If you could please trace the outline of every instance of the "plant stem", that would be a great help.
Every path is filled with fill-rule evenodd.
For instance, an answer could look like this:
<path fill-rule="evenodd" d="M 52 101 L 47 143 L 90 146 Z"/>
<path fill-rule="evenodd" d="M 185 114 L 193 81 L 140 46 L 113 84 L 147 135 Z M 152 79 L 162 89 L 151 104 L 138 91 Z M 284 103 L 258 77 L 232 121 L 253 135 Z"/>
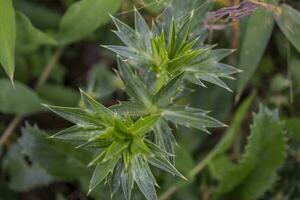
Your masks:
<path fill-rule="evenodd" d="M 51 72 L 57 63 L 61 56 L 64 50 L 63 46 L 62 48 L 57 49 L 51 57 L 45 67 L 42 73 L 35 86 L 34 85 L 34 90 L 35 90 L 43 85 L 47 80 L 48 79 Z M 2 146 L 7 140 L 8 139 L 19 124 L 22 121 L 23 117 L 22 115 L 16 115 L 13 119 L 9 124 L 1 136 L 0 141 L 0 146 Z"/>
<path fill-rule="evenodd" d="M 188 177 L 190 179 L 194 178 L 197 174 L 201 172 L 204 168 L 215 155 L 217 153 L 216 151 L 212 151 L 200 162 L 189 172 Z M 159 197 L 159 200 L 166 200 L 168 199 L 180 189 L 178 186 L 173 186 L 171 187 Z"/>
<path fill-rule="evenodd" d="M 1 136 L 0 141 L 0 146 L 2 146 L 6 141 L 17 126 L 21 121 L 22 121 L 23 117 L 22 115 L 17 115 L 17 117 L 16 115 L 5 130 Z"/>
<path fill-rule="evenodd" d="M 43 71 L 34 88 L 35 89 L 36 89 L 42 86 L 47 80 L 50 74 L 57 63 L 62 54 L 64 50 L 63 46 L 62 48 L 57 49 L 49 60 Z"/>

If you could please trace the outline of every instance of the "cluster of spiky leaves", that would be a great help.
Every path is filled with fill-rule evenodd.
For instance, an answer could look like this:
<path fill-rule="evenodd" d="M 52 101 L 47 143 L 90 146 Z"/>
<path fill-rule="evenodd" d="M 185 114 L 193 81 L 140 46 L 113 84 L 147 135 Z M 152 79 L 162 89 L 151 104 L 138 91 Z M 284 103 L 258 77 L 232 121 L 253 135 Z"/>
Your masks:
<path fill-rule="evenodd" d="M 172 174 L 184 178 L 169 161 L 167 157 L 173 156 L 163 150 L 146 138 L 146 136 L 152 129 L 156 122 L 160 119 L 161 115 L 151 115 L 144 118 L 140 118 L 134 122 L 129 116 L 122 116 L 105 107 L 86 94 L 85 92 L 81 91 L 84 108 L 72 108 L 52 106 L 46 106 L 51 110 L 62 117 L 76 125 L 61 131 L 50 137 L 66 140 L 72 140 L 80 143 L 78 147 L 87 147 L 100 148 L 103 150 L 89 164 L 89 166 L 96 166 L 93 176 L 90 182 L 90 192 L 105 179 L 112 183 L 113 191 L 117 191 L 121 183 L 126 199 L 130 199 L 133 186 L 135 182 L 143 193 L 148 199 L 156 199 L 156 195 L 154 187 L 157 184 L 152 174 L 148 163 Z"/>
<path fill-rule="evenodd" d="M 126 199 L 130 199 L 132 190 L 135 182 L 148 200 L 157 200 L 155 189 L 156 181 L 150 170 L 149 163 L 154 166 L 178 176 L 184 178 L 174 167 L 174 146 L 176 142 L 169 123 L 195 128 L 207 132 L 207 128 L 224 126 L 224 124 L 208 116 L 208 112 L 198 108 L 180 105 L 176 102 L 185 94 L 185 88 L 184 80 L 204 86 L 201 80 L 213 83 L 228 89 L 227 85 L 219 78 L 223 77 L 230 78 L 231 74 L 238 71 L 234 68 L 218 62 L 233 51 L 229 50 L 217 50 L 201 45 L 200 37 L 192 37 L 190 25 L 193 14 L 181 21 L 172 20 L 172 24 L 169 29 L 169 34 L 164 34 L 164 28 L 154 24 L 151 31 L 140 14 L 136 10 L 135 15 L 135 31 L 114 17 L 113 19 L 118 29 L 116 33 L 127 46 L 105 46 L 117 53 L 118 68 L 117 72 L 124 84 L 126 93 L 130 96 L 128 101 L 121 102 L 108 108 L 97 102 L 82 91 L 83 108 L 72 108 L 48 106 L 52 111 L 76 125 L 53 135 L 54 138 L 69 140 L 80 142 L 79 148 L 93 147 L 100 150 L 100 154 L 91 161 L 90 166 L 97 165 L 90 183 L 90 192 L 104 180 L 111 185 L 114 194 L 121 184 Z"/>
<path fill-rule="evenodd" d="M 193 16 L 193 12 L 183 19 L 172 19 L 171 25 L 157 25 L 153 23 L 151 31 L 147 25 L 143 18 L 138 11 L 135 11 L 135 29 L 133 29 L 116 18 L 112 17 L 115 24 L 118 30 L 114 32 L 126 46 L 119 46 L 113 45 L 103 46 L 125 58 L 136 67 L 154 71 L 157 81 L 155 90 L 158 88 L 171 77 L 175 76 L 179 73 L 186 72 L 186 80 L 199 85 L 205 86 L 202 81 L 206 81 L 212 83 L 230 90 L 220 78 L 228 78 L 232 79 L 232 74 L 239 72 L 239 70 L 233 67 L 219 62 L 234 51 L 230 49 L 213 49 L 214 46 L 203 46 L 203 35 L 195 36 L 191 29 L 191 24 Z"/>

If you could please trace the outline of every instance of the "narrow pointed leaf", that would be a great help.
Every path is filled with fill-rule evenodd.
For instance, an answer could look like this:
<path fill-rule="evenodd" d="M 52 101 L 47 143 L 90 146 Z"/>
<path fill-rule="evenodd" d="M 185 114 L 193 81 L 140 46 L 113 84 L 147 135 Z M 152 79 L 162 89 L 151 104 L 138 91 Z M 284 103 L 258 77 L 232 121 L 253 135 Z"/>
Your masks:
<path fill-rule="evenodd" d="M 143 116 L 148 114 L 148 112 L 144 105 L 141 104 L 133 101 L 124 101 L 117 104 L 113 105 L 109 108 L 112 110 L 117 113 L 125 115 L 136 116 Z"/>
<path fill-rule="evenodd" d="M 89 111 L 95 112 L 97 116 L 100 116 L 103 121 L 108 124 L 110 124 L 111 121 L 114 116 L 114 114 L 113 112 L 91 97 L 86 93 L 84 91 L 80 90 L 81 96 L 84 103 L 87 108 L 91 110 Z"/>
<path fill-rule="evenodd" d="M 181 73 L 173 78 L 156 93 L 158 94 L 155 94 L 154 99 L 153 101 L 158 103 L 161 106 L 165 106 L 171 104 L 176 97 L 178 93 L 182 90 L 181 87 L 182 82 L 184 75 L 185 74 Z"/>
<path fill-rule="evenodd" d="M 99 127 L 81 127 L 77 125 L 76 125 L 69 128 L 63 130 L 50 137 L 51 138 L 53 138 L 65 140 L 80 140 L 78 141 L 84 140 L 88 140 L 92 137 L 94 137 L 102 132 L 105 129 L 99 129 Z"/>
<path fill-rule="evenodd" d="M 105 156 L 103 159 L 104 163 L 107 160 L 111 159 L 115 157 L 119 157 L 124 149 L 128 147 L 129 143 L 130 142 L 120 142 L 116 141 L 114 142 L 107 148 Z"/>
<path fill-rule="evenodd" d="M 147 199 L 148 200 L 157 200 L 157 197 L 156 192 L 154 186 L 156 183 L 151 171 L 147 163 L 141 158 L 137 156 L 133 159 L 132 165 L 133 165 L 132 169 L 132 173 L 135 181 L 138 186 L 144 195 Z"/>
<path fill-rule="evenodd" d="M 135 29 L 141 38 L 141 41 L 144 43 L 145 47 L 145 49 L 149 52 L 147 53 L 151 53 L 151 32 L 147 24 L 144 19 L 138 11 L 139 10 L 135 9 Z"/>
<path fill-rule="evenodd" d="M 154 127 L 155 123 L 161 118 L 161 115 L 151 115 L 149 116 L 144 118 L 140 118 L 139 120 L 135 122 L 131 128 L 132 133 L 136 135 L 143 136 L 147 133 L 151 131 Z"/>
<path fill-rule="evenodd" d="M 174 106 L 167 109 L 164 109 L 163 113 L 165 118 L 170 121 L 176 124 L 179 124 L 188 127 L 193 127 L 204 131 L 207 132 L 207 127 L 220 127 L 224 126 L 224 124 L 215 119 L 212 118 L 206 115 L 207 112 L 200 109 L 189 107 Z"/>
<path fill-rule="evenodd" d="M 89 192 L 89 193 L 93 190 L 94 190 L 96 186 L 100 184 L 109 174 L 110 172 L 111 174 L 113 170 L 119 159 L 120 158 L 114 158 L 110 160 L 103 163 L 99 163 L 96 167 L 94 171 L 93 175 L 90 181 Z"/>
<path fill-rule="evenodd" d="M 149 158 L 149 163 L 156 167 L 157 167 L 163 170 L 181 178 L 186 179 L 170 162 L 170 161 L 163 157 L 154 157 L 150 159 Z"/>
<path fill-rule="evenodd" d="M 45 106 L 58 115 L 67 120 L 73 123 L 78 125 L 99 126 L 103 126 L 103 123 L 98 119 L 90 113 L 80 108 L 62 107 L 46 105 Z"/>
<path fill-rule="evenodd" d="M 297 10 L 286 4 L 284 4 L 280 6 L 280 11 L 277 12 L 279 13 L 275 13 L 275 17 L 276 21 L 279 26 L 281 30 L 288 39 L 298 51 L 299 53 L 300 51 L 300 40 L 299 36 L 300 28 L 300 12 Z"/>
<path fill-rule="evenodd" d="M 119 56 L 118 59 L 118 67 L 120 71 L 120 75 L 126 87 L 126 90 L 131 97 L 138 102 L 139 102 L 147 106 L 151 105 L 150 98 L 147 90 L 146 87 L 139 77 L 135 74 L 134 73 L 130 67 L 124 61 L 123 62 Z"/>
<path fill-rule="evenodd" d="M 250 16 L 246 26 L 245 34 L 242 41 L 240 53 L 238 67 L 243 71 L 238 75 L 237 82 L 237 89 L 238 95 L 241 95 L 244 89 L 257 68 L 266 48 L 271 36 L 273 30 L 274 24 L 274 20 L 271 12 L 266 9 L 259 9 L 254 13 Z M 267 0 L 269 3 L 274 0 Z"/>
<path fill-rule="evenodd" d="M 121 179 L 122 189 L 125 196 L 126 200 L 130 200 L 131 198 L 132 191 L 134 184 L 133 176 L 132 175 L 130 170 L 126 170 L 124 169 L 121 175 Z"/>
<path fill-rule="evenodd" d="M 137 33 L 130 27 L 129 26 L 118 19 L 114 17 L 112 17 L 112 19 L 116 26 L 118 30 L 118 31 L 114 33 L 120 38 L 123 43 L 129 47 L 130 47 L 137 50 L 141 48 L 141 46 L 139 43 L 139 37 Z"/>
<path fill-rule="evenodd" d="M 1 44 L 0 53 L 0 64 L 2 65 L 12 82 L 13 78 L 15 66 L 15 50 L 16 34 L 16 30 L 15 13 L 12 2 L 12 0 L 0 0 L 0 46 Z"/>
<path fill-rule="evenodd" d="M 163 150 L 167 152 L 172 155 L 174 155 L 174 146 L 176 143 L 176 141 L 173 134 L 171 129 L 166 121 L 167 120 L 162 119 L 156 124 L 154 128 L 155 138 L 155 143 Z M 175 161 L 173 160 L 175 159 L 171 158 L 172 161 Z"/>

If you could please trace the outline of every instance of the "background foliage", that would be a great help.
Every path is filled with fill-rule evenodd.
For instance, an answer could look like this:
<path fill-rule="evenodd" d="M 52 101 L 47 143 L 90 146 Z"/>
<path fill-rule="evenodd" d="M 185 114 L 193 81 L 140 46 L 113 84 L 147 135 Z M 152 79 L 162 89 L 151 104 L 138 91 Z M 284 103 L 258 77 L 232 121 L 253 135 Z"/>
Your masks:
<path fill-rule="evenodd" d="M 299 153 L 300 141 L 300 77 L 300 3 L 295 0 L 271 0 L 257 1 L 260 7 L 248 13 L 239 5 L 247 1 L 211 0 L 146 0 L 142 1 L 96 0 L 0 0 L 0 113 L 0 128 L 2 133 L 0 140 L 1 171 L 0 178 L 0 199 L 58 199 L 112 199 L 125 199 L 120 188 L 117 192 L 107 184 L 99 184 L 88 197 L 87 194 L 94 169 L 86 167 L 98 152 L 91 148 L 74 148 L 79 143 L 48 139 L 49 136 L 72 125 L 68 122 L 49 112 L 41 103 L 52 105 L 83 108 L 85 102 L 81 100 L 78 88 L 86 91 L 87 95 L 118 112 L 130 110 L 133 117 L 146 114 L 142 105 L 151 96 L 167 114 L 166 119 L 175 123 L 168 126 L 165 119 L 160 126 L 154 128 L 154 132 L 159 133 L 160 128 L 166 129 L 170 134 L 166 141 L 173 141 L 173 135 L 177 142 L 173 149 L 169 146 L 164 146 L 165 150 L 175 154 L 176 158 L 165 163 L 174 162 L 177 170 L 170 165 L 167 171 L 185 177 L 189 180 L 183 180 L 151 167 L 153 173 L 160 188 L 156 188 L 158 199 L 162 200 L 171 199 L 279 199 L 298 199 L 300 195 Z M 167 72 L 175 76 L 167 88 L 153 97 L 152 94 L 136 93 L 136 86 L 151 83 L 151 77 L 132 75 L 120 61 L 118 66 L 116 56 L 109 49 L 124 57 L 129 57 L 129 66 L 137 64 L 145 68 L 145 61 L 152 62 L 154 71 L 157 60 L 147 60 L 147 54 L 142 57 L 131 54 L 142 41 L 147 41 L 147 28 L 135 30 L 142 32 L 140 40 L 127 41 L 125 36 L 130 36 L 131 32 L 119 36 L 127 47 L 120 47 L 123 43 L 110 31 L 117 28 L 123 32 L 129 30 L 120 28 L 122 21 L 131 27 L 135 25 L 135 6 L 150 27 L 153 19 L 167 30 L 172 29 L 172 17 L 179 20 L 187 18 L 193 13 L 190 23 L 191 36 L 200 35 L 200 48 L 217 44 L 216 49 L 224 49 L 210 52 L 210 56 L 200 67 L 204 67 L 205 77 L 202 71 L 185 70 L 171 71 L 168 65 L 164 66 Z M 177 107 L 170 100 L 168 91 L 173 91 L 171 85 L 180 85 L 182 71 L 189 74 L 188 81 L 207 87 L 200 87 L 185 81 L 186 85 L 178 105 L 189 105 L 189 108 Z M 220 120 L 229 127 L 217 128 L 209 128 L 210 134 L 205 133 L 207 127 L 199 123 L 202 110 L 192 111 L 192 107 L 211 110 L 210 115 L 219 121 L 210 118 L 211 127 L 221 125 Z M 148 52 L 152 58 L 162 56 L 162 37 L 156 37 L 153 45 L 159 53 Z M 132 193 L 132 199 L 145 199 L 136 185 Z M 178 32 L 179 37 L 175 46 L 181 44 L 185 37 L 184 26 Z M 197 52 L 193 55 L 187 50 L 173 55 L 185 55 L 200 57 Z M 171 66 L 181 66 L 180 60 L 168 60 Z M 207 66 L 215 66 L 226 71 L 208 71 Z M 161 84 L 169 79 L 168 75 L 162 73 Z M 241 73 L 232 75 L 236 70 L 228 66 L 235 66 Z M 236 80 L 219 79 L 233 76 Z M 134 104 L 130 104 L 128 97 L 135 99 Z M 158 91 L 162 87 L 155 86 L 153 91 Z M 236 52 L 224 50 L 236 48 Z M 172 33 L 166 33 L 171 39 Z M 224 7 L 231 7 L 228 12 Z M 110 19 L 109 14 L 115 17 Z"/>

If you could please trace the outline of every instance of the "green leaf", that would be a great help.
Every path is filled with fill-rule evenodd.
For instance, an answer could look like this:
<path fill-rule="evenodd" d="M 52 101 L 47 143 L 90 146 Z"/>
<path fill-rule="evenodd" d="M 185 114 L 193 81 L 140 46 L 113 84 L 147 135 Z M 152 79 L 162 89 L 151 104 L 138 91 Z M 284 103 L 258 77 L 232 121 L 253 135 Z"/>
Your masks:
<path fill-rule="evenodd" d="M 136 49 L 141 49 L 141 46 L 138 34 L 130 27 L 129 26 L 118 19 L 114 17 L 112 17 L 112 19 L 114 23 L 118 30 L 114 32 L 120 39 L 125 45 L 133 49 L 138 50 Z"/>
<path fill-rule="evenodd" d="M 112 110 L 117 113 L 121 114 L 122 115 L 139 116 L 143 116 L 148 114 L 148 110 L 145 107 L 145 106 L 139 103 L 132 101 L 122 101 L 118 104 L 113 105 L 109 108 Z"/>
<path fill-rule="evenodd" d="M 251 133 L 243 156 L 239 164 L 234 166 L 222 177 L 216 197 L 228 193 L 234 190 L 236 195 L 240 197 L 240 199 L 246 200 L 257 199 L 262 196 L 275 180 L 277 170 L 284 161 L 286 145 L 284 134 L 283 123 L 279 120 L 277 111 L 271 111 L 266 108 L 261 106 L 258 114 L 254 116 L 254 124 L 251 128 Z"/>
<path fill-rule="evenodd" d="M 102 121 L 99 118 L 95 117 L 95 115 L 80 108 L 65 107 L 53 106 L 43 104 L 46 107 L 53 112 L 65 119 L 75 124 L 85 126 L 83 125 L 101 127 L 104 125 Z"/>
<path fill-rule="evenodd" d="M 144 19 L 138 11 L 136 8 L 134 14 L 135 18 L 135 29 L 137 33 L 138 33 L 140 37 L 139 41 L 142 41 L 144 43 L 143 45 L 148 52 L 149 53 L 151 53 L 151 38 L 152 34 L 149 28 Z"/>
<path fill-rule="evenodd" d="M 242 71 L 238 76 L 237 83 L 237 89 L 238 95 L 241 95 L 246 85 L 254 73 L 259 64 L 264 53 L 271 36 L 272 30 L 273 32 L 274 22 L 272 12 L 266 9 L 260 9 L 250 16 L 247 23 L 246 28 L 241 47 L 239 58 L 239 63 L 238 65 Z M 271 0 L 266 1 L 271 3 Z"/>
<path fill-rule="evenodd" d="M 16 35 L 16 31 L 15 12 L 12 4 L 12 0 L 0 0 L 0 25 L 1 23 L 0 30 L 0 42 L 1 46 L 0 51 L 0 63 L 4 68 L 11 81 L 13 81 L 13 78 L 15 66 L 15 49 Z"/>
<path fill-rule="evenodd" d="M 81 96 L 86 108 L 90 110 L 91 112 L 95 112 L 95 114 L 101 118 L 104 123 L 108 124 L 112 124 L 112 119 L 114 118 L 115 114 L 110 110 L 95 100 L 82 90 L 80 90 Z"/>
<path fill-rule="evenodd" d="M 50 84 L 45 84 L 38 88 L 37 90 L 37 94 L 44 100 L 53 104 L 61 106 L 77 106 L 80 99 L 80 96 L 77 91 L 71 88 L 62 86 L 57 84 L 52 84 L 48 83 Z"/>
<path fill-rule="evenodd" d="M 138 119 L 133 125 L 130 129 L 134 135 L 144 136 L 146 134 L 151 131 L 156 123 L 161 117 L 161 115 L 159 114 L 157 115 L 152 115 L 142 118 Z"/>
<path fill-rule="evenodd" d="M 174 77 L 157 92 L 153 98 L 154 103 L 158 103 L 158 105 L 163 107 L 168 105 L 171 104 L 178 94 L 178 93 L 182 91 L 182 82 L 184 75 L 184 73 L 180 73 L 180 74 Z"/>
<path fill-rule="evenodd" d="M 171 164 L 169 160 L 164 157 L 153 157 L 148 160 L 148 162 L 154 166 L 163 170 L 181 178 L 186 179 L 173 165 L 174 164 Z"/>
<path fill-rule="evenodd" d="M 9 148 L 8 152 L 3 161 L 3 165 L 2 166 L 4 171 L 6 171 L 9 175 L 9 187 L 17 191 L 27 191 L 33 189 L 37 187 L 45 186 L 51 183 L 54 179 L 42 168 L 36 163 L 32 163 L 29 165 L 26 161 L 24 156 L 21 152 L 22 150 L 19 144 L 16 144 Z"/>
<path fill-rule="evenodd" d="M 171 129 L 168 124 L 166 120 L 162 119 L 158 122 L 157 122 L 154 128 L 155 138 L 155 143 L 163 150 L 171 154 L 172 155 L 174 155 L 174 146 L 176 143 L 176 141 L 173 134 Z M 171 159 L 173 159 L 172 157 Z"/>
<path fill-rule="evenodd" d="M 113 142 L 106 150 L 106 153 L 104 158 L 103 159 L 104 162 L 110 159 L 112 159 L 116 157 L 120 157 L 121 154 L 123 150 L 127 148 L 129 144 L 129 142 L 117 141 Z"/>
<path fill-rule="evenodd" d="M 102 163 L 97 164 L 96 168 L 95 169 L 92 177 L 90 181 L 89 191 L 88 194 L 94 190 L 96 186 L 100 184 L 108 175 L 108 174 L 113 172 L 113 170 L 119 159 L 118 157 L 117 157 Z"/>
<path fill-rule="evenodd" d="M 120 6 L 122 1 L 118 0 L 109 0 L 111 1 L 103 0 L 96 0 L 98 1 L 90 0 L 81 0 L 71 5 L 64 15 L 61 21 L 58 33 L 58 39 L 60 43 L 64 45 L 78 41 L 90 34 L 102 25 L 109 21 L 109 13 L 112 14 L 118 10 Z"/>
<path fill-rule="evenodd" d="M 174 157 L 175 155 L 168 152 L 163 149 L 150 141 L 146 139 L 144 141 L 147 146 L 153 153 L 154 154 L 159 157 L 166 157 L 170 156 Z"/>
<path fill-rule="evenodd" d="M 207 116 L 207 111 L 191 107 L 176 106 L 172 106 L 172 107 L 164 109 L 163 112 L 163 116 L 168 120 L 176 124 L 179 124 L 183 126 L 196 128 L 202 130 L 206 132 L 208 132 L 206 128 L 209 127 L 219 127 L 224 126 L 224 124 L 215 119 L 211 118 L 212 117 Z"/>
<path fill-rule="evenodd" d="M 152 153 L 149 147 L 144 143 L 143 139 L 136 137 L 134 137 L 131 143 L 130 147 L 130 151 L 134 154 L 138 155 L 140 154 L 151 155 Z"/>
<path fill-rule="evenodd" d="M 150 96 L 148 92 L 146 87 L 139 77 L 135 74 L 134 73 L 127 63 L 125 63 L 119 56 L 117 60 L 118 62 L 118 67 L 120 71 L 120 75 L 126 87 L 126 92 L 136 101 L 140 103 L 141 103 L 147 107 L 150 107 L 151 105 Z"/>
<path fill-rule="evenodd" d="M 16 12 L 16 16 L 17 38 L 16 42 L 17 47 L 16 50 L 22 52 L 27 53 L 31 52 L 35 50 L 41 45 L 55 45 L 58 43 L 53 38 L 38 29 L 37 29 L 32 25 L 30 21 L 24 14 L 20 12 Z"/>
<path fill-rule="evenodd" d="M 226 156 L 225 155 L 221 155 L 212 160 L 211 161 L 209 164 L 209 169 L 212 175 L 215 179 L 220 180 L 224 179 L 224 177 L 234 166 L 233 162 Z"/>
<path fill-rule="evenodd" d="M 300 28 L 300 12 L 290 6 L 286 4 L 282 4 L 277 12 L 275 12 L 275 19 L 281 30 L 288 39 L 298 51 L 299 53 L 300 51 L 300 40 L 299 36 Z"/>
<path fill-rule="evenodd" d="M 59 12 L 58 11 L 45 6 L 44 5 L 34 1 L 26 0 L 20 1 L 18 0 L 13 2 L 16 10 L 20 11 L 26 15 L 31 20 L 34 25 L 44 30 L 49 29 L 57 29 L 58 27 L 61 16 Z"/>
<path fill-rule="evenodd" d="M 135 181 L 139 188 L 147 199 L 148 200 L 157 200 L 157 197 L 154 185 L 157 185 L 155 180 L 149 167 L 147 163 L 141 157 L 137 156 L 132 160 L 131 165 L 132 163 L 132 171 L 133 177 Z"/>
<path fill-rule="evenodd" d="M 0 111 L 4 113 L 19 114 L 26 115 L 35 113 L 44 110 L 42 106 L 40 105 L 41 101 L 34 91 L 25 85 L 16 81 L 15 80 L 14 87 L 12 86 L 9 80 L 5 79 L 0 79 Z"/>
<path fill-rule="evenodd" d="M 78 180 L 84 177 L 89 177 L 91 174 L 91 172 L 86 166 L 91 159 L 91 153 L 87 151 L 80 149 L 76 149 L 71 145 L 67 143 L 56 140 L 51 140 L 47 139 L 47 135 L 42 131 L 36 127 L 28 125 L 22 129 L 22 136 L 19 141 L 20 144 L 25 154 L 29 156 L 32 161 L 38 164 L 42 167 L 51 175 L 61 180 Z"/>
<path fill-rule="evenodd" d="M 103 130 L 99 129 L 99 127 L 92 127 L 94 126 L 88 127 L 83 127 L 76 125 L 58 132 L 54 135 L 53 135 L 49 138 L 54 138 L 64 140 L 84 141 L 87 141 L 97 135 L 101 134 Z"/>
<path fill-rule="evenodd" d="M 122 188 L 124 195 L 126 199 L 126 200 L 130 200 L 131 199 L 131 195 L 134 184 L 133 176 L 132 175 L 130 170 L 128 170 L 124 169 L 121 174 L 121 180 Z"/>
<path fill-rule="evenodd" d="M 292 138 L 298 140 L 296 141 L 300 141 L 300 118 L 287 118 L 289 119 L 285 120 L 286 126 L 285 124 L 288 133 Z"/>

